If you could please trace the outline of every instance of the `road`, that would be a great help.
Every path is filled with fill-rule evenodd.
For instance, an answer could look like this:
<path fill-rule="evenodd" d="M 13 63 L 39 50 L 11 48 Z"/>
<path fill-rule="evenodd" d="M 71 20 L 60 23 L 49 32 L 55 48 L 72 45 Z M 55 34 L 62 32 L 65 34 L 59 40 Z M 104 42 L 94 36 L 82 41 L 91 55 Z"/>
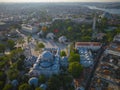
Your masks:
<path fill-rule="evenodd" d="M 89 90 L 90 85 L 93 77 L 96 69 L 98 65 L 102 55 L 105 49 L 104 46 L 102 46 L 98 53 L 97 57 L 95 59 L 96 62 L 95 63 L 90 75 L 88 78 L 85 88 L 85 90 Z"/>

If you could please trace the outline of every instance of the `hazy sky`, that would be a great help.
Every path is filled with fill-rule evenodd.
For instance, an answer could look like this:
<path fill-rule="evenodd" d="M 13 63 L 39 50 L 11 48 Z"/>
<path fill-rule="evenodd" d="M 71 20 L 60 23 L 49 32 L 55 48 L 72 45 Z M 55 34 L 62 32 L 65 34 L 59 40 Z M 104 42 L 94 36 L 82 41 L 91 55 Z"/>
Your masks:
<path fill-rule="evenodd" d="M 0 2 L 120 2 L 120 0 L 0 0 Z"/>

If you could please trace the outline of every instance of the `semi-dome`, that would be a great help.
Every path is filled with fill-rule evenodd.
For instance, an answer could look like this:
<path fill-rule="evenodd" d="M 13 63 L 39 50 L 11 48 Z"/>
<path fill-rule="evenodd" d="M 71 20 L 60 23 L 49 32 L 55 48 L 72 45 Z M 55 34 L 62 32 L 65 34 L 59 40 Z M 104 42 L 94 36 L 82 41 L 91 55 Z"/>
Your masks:
<path fill-rule="evenodd" d="M 67 38 L 64 36 L 60 36 L 62 37 L 58 37 L 60 38 L 58 39 L 60 43 L 63 43 L 67 41 Z"/>
<path fill-rule="evenodd" d="M 45 84 L 41 84 L 40 87 L 41 88 L 44 90 L 48 89 L 47 88 L 47 85 Z"/>
<path fill-rule="evenodd" d="M 29 82 L 28 80 L 29 85 L 33 85 L 33 86 L 37 87 L 38 83 L 38 79 L 39 78 L 33 77 L 29 79 Z"/>
<path fill-rule="evenodd" d="M 62 59 L 62 61 L 68 61 L 68 58 L 65 56 L 63 56 Z"/>
<path fill-rule="evenodd" d="M 53 59 L 53 54 L 49 51 L 44 51 L 41 56 L 41 59 L 44 60 L 49 60 Z"/>
<path fill-rule="evenodd" d="M 18 81 L 15 79 L 16 80 L 12 80 L 11 84 L 15 87 L 18 85 Z"/>

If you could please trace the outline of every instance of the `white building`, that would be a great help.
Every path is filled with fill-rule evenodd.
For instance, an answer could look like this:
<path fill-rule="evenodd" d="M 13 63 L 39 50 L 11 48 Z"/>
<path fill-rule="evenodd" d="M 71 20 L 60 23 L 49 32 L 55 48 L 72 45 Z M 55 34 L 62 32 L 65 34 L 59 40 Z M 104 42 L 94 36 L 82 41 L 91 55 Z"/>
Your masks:
<path fill-rule="evenodd" d="M 21 30 L 26 33 L 31 34 L 38 32 L 38 27 L 29 25 L 22 24 L 22 29 Z"/>
<path fill-rule="evenodd" d="M 38 76 L 42 74 L 49 77 L 50 76 L 54 74 L 59 74 L 60 68 L 60 55 L 59 54 L 60 50 L 58 49 L 56 54 L 55 55 L 49 51 L 45 50 L 47 51 L 45 51 L 40 55 L 39 56 L 37 60 L 33 66 L 34 67 L 30 70 L 29 75 L 32 76 Z"/>
<path fill-rule="evenodd" d="M 62 37 L 59 37 L 58 41 L 61 43 L 66 43 L 67 42 L 67 38 L 64 36 L 60 36 Z"/>
<path fill-rule="evenodd" d="M 113 41 L 120 42 L 120 34 L 119 34 L 115 36 Z"/>
<path fill-rule="evenodd" d="M 52 39 L 52 41 L 55 37 L 56 36 L 52 33 L 48 33 L 46 37 L 48 39 Z"/>
<path fill-rule="evenodd" d="M 97 50 L 101 48 L 101 43 L 97 42 L 77 42 L 76 41 L 75 46 L 76 49 L 83 48 L 95 50 Z"/>
<path fill-rule="evenodd" d="M 87 49 L 83 48 L 79 48 L 80 60 L 80 62 L 84 67 L 88 67 L 93 66 L 94 62 L 93 57 L 91 51 L 90 51 Z"/>

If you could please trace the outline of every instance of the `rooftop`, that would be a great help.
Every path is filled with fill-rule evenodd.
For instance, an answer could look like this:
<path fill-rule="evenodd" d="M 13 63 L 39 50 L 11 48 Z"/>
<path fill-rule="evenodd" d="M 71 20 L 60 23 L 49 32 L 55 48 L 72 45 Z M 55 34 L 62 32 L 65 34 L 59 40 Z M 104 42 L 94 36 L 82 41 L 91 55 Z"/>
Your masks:
<path fill-rule="evenodd" d="M 101 43 L 97 42 L 76 42 L 75 45 L 78 46 L 101 46 Z"/>

